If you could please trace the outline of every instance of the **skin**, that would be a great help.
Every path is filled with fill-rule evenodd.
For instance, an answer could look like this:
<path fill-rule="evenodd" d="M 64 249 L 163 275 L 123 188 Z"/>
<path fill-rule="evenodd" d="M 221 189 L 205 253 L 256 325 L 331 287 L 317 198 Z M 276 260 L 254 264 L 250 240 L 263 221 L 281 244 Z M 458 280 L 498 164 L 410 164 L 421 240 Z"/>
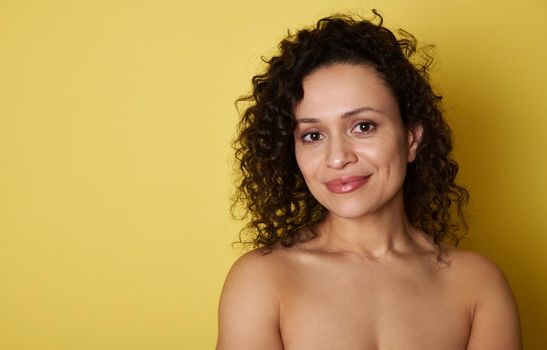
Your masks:
<path fill-rule="evenodd" d="M 286 248 L 278 246 L 265 256 L 258 249 L 245 254 L 234 263 L 227 277 L 220 300 L 218 350 L 273 349 L 437 349 L 498 349 L 521 349 L 519 318 L 515 301 L 504 275 L 493 262 L 474 252 L 447 247 L 440 263 L 437 257 L 439 252 L 424 233 L 412 227 L 405 215 L 402 190 L 407 164 L 415 159 L 422 132 L 421 125 L 408 131 L 402 124 L 397 103 L 386 84 L 373 68 L 363 65 L 337 64 L 315 70 L 303 81 L 304 97 L 294 110 L 297 127 L 294 134 L 296 159 L 311 193 L 329 212 L 326 220 L 313 229 L 319 234 L 315 239 Z M 364 185 L 348 193 L 333 193 L 326 183 L 346 176 L 370 177 Z"/>

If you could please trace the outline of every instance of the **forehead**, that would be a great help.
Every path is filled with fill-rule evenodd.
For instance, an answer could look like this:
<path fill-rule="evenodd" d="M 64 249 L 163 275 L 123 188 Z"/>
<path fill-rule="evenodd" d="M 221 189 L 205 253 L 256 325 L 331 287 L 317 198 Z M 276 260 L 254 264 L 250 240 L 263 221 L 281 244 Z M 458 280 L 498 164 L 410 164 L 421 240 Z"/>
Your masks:
<path fill-rule="evenodd" d="M 294 112 L 295 118 L 304 117 L 323 118 L 335 115 L 341 115 L 351 110 L 368 107 L 379 110 L 386 114 L 398 116 L 398 103 L 383 78 L 373 67 L 359 64 L 335 64 L 320 68 L 305 77 L 302 84 L 304 93 L 302 100 L 295 107 Z"/>

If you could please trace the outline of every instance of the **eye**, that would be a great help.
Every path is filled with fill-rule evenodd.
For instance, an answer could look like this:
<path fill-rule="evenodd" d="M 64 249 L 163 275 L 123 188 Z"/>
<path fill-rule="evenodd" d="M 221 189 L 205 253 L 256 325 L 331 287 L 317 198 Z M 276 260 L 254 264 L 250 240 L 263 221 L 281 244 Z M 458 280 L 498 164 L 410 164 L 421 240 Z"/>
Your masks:
<path fill-rule="evenodd" d="M 318 132 L 308 132 L 302 136 L 302 140 L 305 142 L 314 142 L 323 139 L 323 136 Z"/>
<path fill-rule="evenodd" d="M 352 130 L 352 132 L 361 133 L 368 133 L 375 129 L 376 125 L 374 123 L 370 122 L 359 122 Z"/>

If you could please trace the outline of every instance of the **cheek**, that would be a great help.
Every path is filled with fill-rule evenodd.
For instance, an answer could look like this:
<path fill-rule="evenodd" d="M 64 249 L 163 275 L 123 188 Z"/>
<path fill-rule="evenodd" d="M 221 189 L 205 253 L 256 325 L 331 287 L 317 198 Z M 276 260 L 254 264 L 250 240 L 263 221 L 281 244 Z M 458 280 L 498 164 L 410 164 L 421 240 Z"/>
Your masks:
<path fill-rule="evenodd" d="M 383 165 L 392 158 L 395 153 L 395 145 L 391 142 L 387 142 L 383 139 L 376 139 L 368 142 L 363 142 L 356 145 L 355 149 L 358 154 L 362 156 L 362 158 L 378 166 Z"/>
<path fill-rule="evenodd" d="M 309 181 L 313 179 L 318 170 L 320 159 L 319 155 L 312 150 L 308 149 L 303 149 L 295 146 L 295 156 L 297 164 L 308 186 L 310 185 Z"/>
<path fill-rule="evenodd" d="M 294 152 L 297 165 L 303 174 L 304 160 L 301 148 L 297 145 L 295 145 Z"/>
<path fill-rule="evenodd" d="M 297 164 L 300 170 L 304 177 L 306 177 L 306 175 L 309 171 L 310 165 L 310 157 L 306 155 L 303 151 L 296 148 L 295 151 L 295 156 Z"/>
<path fill-rule="evenodd" d="M 385 139 L 378 139 L 372 143 L 362 144 L 358 146 L 357 151 L 360 154 L 361 158 L 365 160 L 378 170 L 384 169 L 388 171 L 393 171 L 393 168 L 399 169 L 402 166 L 406 167 L 406 162 L 407 156 L 405 146 L 402 142 L 398 142 L 396 139 L 390 138 Z"/>

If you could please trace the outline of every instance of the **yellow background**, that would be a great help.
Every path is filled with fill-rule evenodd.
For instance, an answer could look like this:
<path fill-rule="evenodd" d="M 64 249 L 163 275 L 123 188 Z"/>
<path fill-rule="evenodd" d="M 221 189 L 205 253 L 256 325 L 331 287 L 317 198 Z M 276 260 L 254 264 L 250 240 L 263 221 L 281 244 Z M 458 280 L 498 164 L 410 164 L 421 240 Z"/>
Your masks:
<path fill-rule="evenodd" d="M 472 192 L 470 246 L 495 260 L 507 274 L 520 306 L 525 346 L 529 349 L 547 348 L 547 189 L 547 119 L 545 105 L 547 98 L 547 7 L 544 1 L 326 1 L 322 0 L 234 1 L 49 1 L 1 0 L 0 5 L 0 349 L 212 349 L 215 343 L 217 302 L 227 269 L 237 256 L 230 246 L 240 226 L 228 214 L 231 185 L 231 142 L 237 117 L 232 101 L 249 89 L 250 78 L 261 66 L 259 55 L 270 55 L 288 28 L 297 29 L 336 11 L 354 10 L 368 16 L 370 8 L 379 8 L 389 28 L 406 28 L 423 42 L 436 44 L 435 86 L 445 97 L 445 108 L 456 133 L 456 156 L 462 166 L 460 180 Z"/>

